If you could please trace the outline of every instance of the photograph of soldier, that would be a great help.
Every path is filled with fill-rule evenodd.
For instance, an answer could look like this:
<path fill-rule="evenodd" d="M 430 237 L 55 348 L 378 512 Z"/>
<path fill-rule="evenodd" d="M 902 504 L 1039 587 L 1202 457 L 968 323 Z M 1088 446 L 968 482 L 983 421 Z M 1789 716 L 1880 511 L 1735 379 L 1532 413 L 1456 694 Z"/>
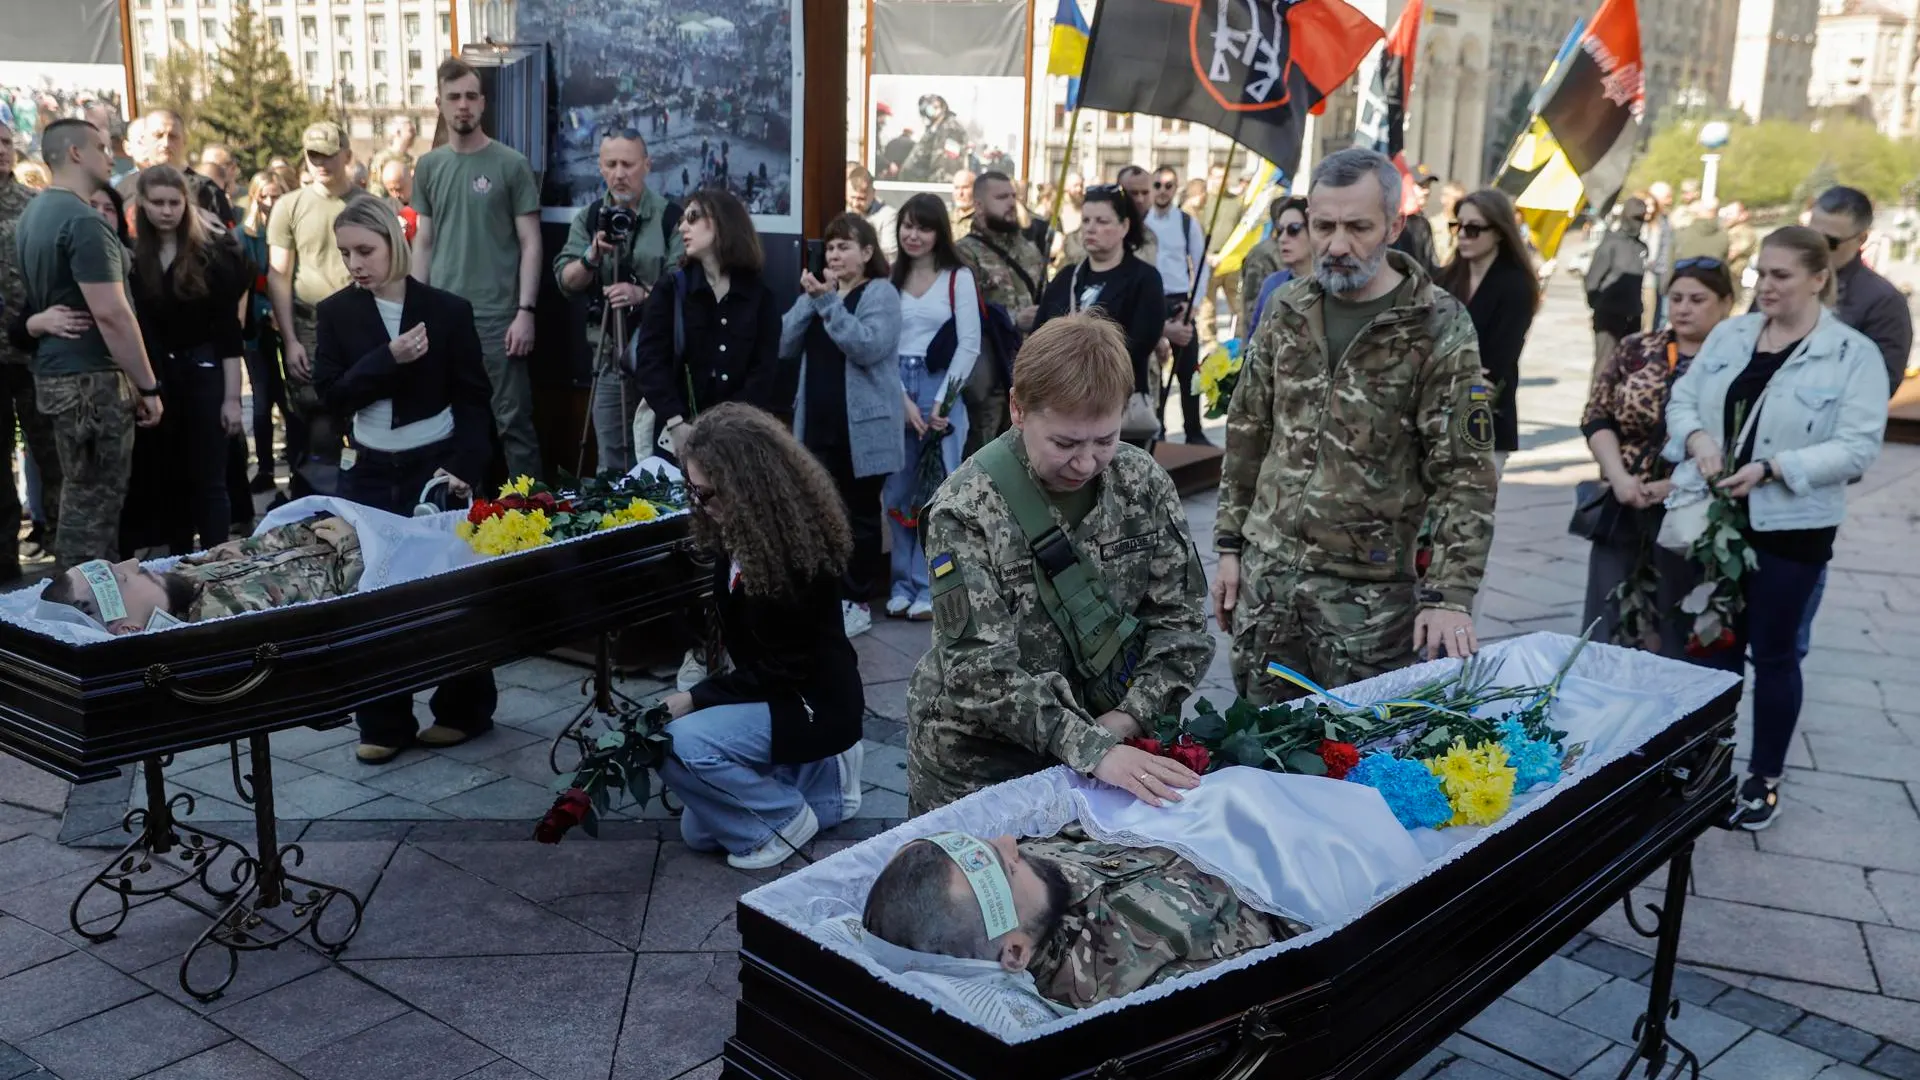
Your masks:
<path fill-rule="evenodd" d="M 1022 112 L 1025 99 L 1023 81 L 1017 78 L 876 74 L 870 78 L 873 124 L 868 141 L 876 179 L 899 190 L 932 191 L 946 196 L 956 175 L 994 170 L 1017 174 L 1019 162 L 1015 152 L 1023 143 Z"/>
<path fill-rule="evenodd" d="M 676 202 L 695 189 L 723 184 L 757 216 L 784 216 L 798 212 L 792 175 L 797 144 L 793 10 L 786 0 L 734 0 L 693 10 L 661 0 L 519 0 L 517 28 L 522 39 L 547 41 L 552 44 L 561 118 L 542 196 L 544 206 L 581 206 L 595 201 L 604 192 L 597 155 L 607 133 L 631 129 L 643 134 L 652 160 L 650 187 Z"/>

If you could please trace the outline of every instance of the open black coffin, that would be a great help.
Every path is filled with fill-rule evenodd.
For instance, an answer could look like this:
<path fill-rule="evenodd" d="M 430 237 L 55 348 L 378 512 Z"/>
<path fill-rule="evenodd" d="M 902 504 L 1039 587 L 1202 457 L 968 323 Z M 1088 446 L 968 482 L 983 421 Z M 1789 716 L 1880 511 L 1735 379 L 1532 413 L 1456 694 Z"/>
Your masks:
<path fill-rule="evenodd" d="M 1253 1075 L 1305 1080 L 1396 1077 L 1558 949 L 1679 850 L 1724 816 L 1734 788 L 1730 762 L 1737 687 L 1669 727 L 1634 753 L 1599 770 L 1323 940 L 1158 1000 L 1110 1013 L 1025 1043 L 1009 1044 L 870 976 L 866 971 L 744 903 L 738 906 L 742 988 L 734 1037 L 726 1043 L 722 1077 L 761 1080 L 892 1080 L 899 1078 L 1181 1080 L 1218 1077 L 1248 1046 L 1247 1030 L 1257 1021 L 1274 1036 L 1260 1041 L 1265 1063 Z"/>
<path fill-rule="evenodd" d="M 693 557 L 684 514 L 486 561 L 456 571 L 326 601 L 80 647 L 0 622 L 0 748 L 63 778 L 84 782 L 113 775 L 120 764 L 257 734 L 340 713 L 384 695 L 420 690 L 462 670 L 509 661 L 573 639 L 674 614 L 710 591 L 710 569 Z"/>

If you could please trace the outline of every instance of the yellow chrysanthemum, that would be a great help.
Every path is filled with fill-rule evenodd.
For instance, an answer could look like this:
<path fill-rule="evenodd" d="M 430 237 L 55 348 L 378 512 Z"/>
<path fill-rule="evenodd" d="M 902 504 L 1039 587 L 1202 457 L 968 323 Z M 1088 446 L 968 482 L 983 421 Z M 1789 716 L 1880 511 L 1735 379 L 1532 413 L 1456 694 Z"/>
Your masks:
<path fill-rule="evenodd" d="M 521 475 L 508 484 L 502 487 L 500 493 L 502 497 L 509 495 L 529 496 L 534 482 L 532 477 L 525 475 Z"/>
<path fill-rule="evenodd" d="M 552 538 L 548 535 L 549 520 L 542 510 L 510 511 L 487 519 L 476 526 L 462 522 L 458 528 L 460 533 L 473 549 L 482 555 L 495 556 L 524 550 L 550 543 Z"/>
<path fill-rule="evenodd" d="M 1489 825 L 1499 820 L 1509 809 L 1512 800 L 1511 779 L 1503 783 L 1496 777 L 1487 777 L 1468 785 L 1456 796 L 1449 796 L 1456 813 L 1448 825 Z"/>
<path fill-rule="evenodd" d="M 1429 769 L 1447 784 L 1469 781 L 1482 767 L 1478 756 L 1466 747 L 1463 740 L 1456 740 L 1444 754 L 1427 762 Z"/>
<path fill-rule="evenodd" d="M 626 507 L 605 514 L 598 528 L 604 530 L 653 520 L 659 516 L 659 509 L 645 499 L 632 499 Z"/>
<path fill-rule="evenodd" d="M 1443 789 L 1455 812 L 1449 825 L 1486 825 L 1497 821 L 1510 809 L 1515 771 L 1509 764 L 1507 752 L 1498 743 L 1486 743 L 1472 749 L 1467 748 L 1463 740 L 1457 740 L 1443 755 L 1427 762 L 1428 768 L 1441 779 Z"/>
<path fill-rule="evenodd" d="M 1217 392 L 1220 381 L 1235 370 L 1237 365 L 1224 347 L 1218 347 L 1200 363 L 1197 373 L 1200 381 L 1199 392 L 1211 396 Z"/>

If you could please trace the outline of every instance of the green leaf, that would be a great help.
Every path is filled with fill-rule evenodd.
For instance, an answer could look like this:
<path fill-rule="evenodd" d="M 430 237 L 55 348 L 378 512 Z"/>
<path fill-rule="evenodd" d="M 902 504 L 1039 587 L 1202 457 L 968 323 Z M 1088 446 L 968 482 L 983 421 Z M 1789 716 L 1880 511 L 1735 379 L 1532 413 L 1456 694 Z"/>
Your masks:
<path fill-rule="evenodd" d="M 593 807 L 589 807 L 581 822 L 581 830 L 590 838 L 599 839 L 599 823 L 598 814 Z"/>
<path fill-rule="evenodd" d="M 1443 726 L 1431 730 L 1421 739 L 1419 744 L 1423 747 L 1442 747 L 1448 745 L 1451 741 L 1451 729 Z"/>
<path fill-rule="evenodd" d="M 624 731 L 614 730 L 602 734 L 596 741 L 597 748 L 603 750 L 612 750 L 620 748 L 625 744 L 627 737 Z"/>
<path fill-rule="evenodd" d="M 650 799 L 651 791 L 651 777 L 648 769 L 635 769 L 628 780 L 628 791 L 637 807 L 644 807 Z"/>
<path fill-rule="evenodd" d="M 1242 730 L 1227 736 L 1220 746 L 1220 756 L 1233 764 L 1258 767 L 1266 760 L 1266 752 L 1259 738 L 1253 732 Z"/>
<path fill-rule="evenodd" d="M 1285 764 L 1288 771 L 1304 775 L 1323 776 L 1327 773 L 1326 763 L 1318 754 L 1305 750 L 1296 750 L 1286 755 Z"/>
<path fill-rule="evenodd" d="M 1186 724 L 1186 731 L 1196 739 L 1208 743 L 1217 742 L 1227 736 L 1228 728 L 1228 719 L 1215 712 L 1207 710 Z"/>
<path fill-rule="evenodd" d="M 1260 710 L 1243 699 L 1235 701 L 1227 710 L 1226 717 L 1230 731 L 1239 731 L 1257 727 L 1260 722 Z"/>
<path fill-rule="evenodd" d="M 1210 699 L 1202 697 L 1196 699 L 1194 705 L 1196 713 L 1202 716 L 1210 716 L 1217 715 L 1216 707 Z"/>

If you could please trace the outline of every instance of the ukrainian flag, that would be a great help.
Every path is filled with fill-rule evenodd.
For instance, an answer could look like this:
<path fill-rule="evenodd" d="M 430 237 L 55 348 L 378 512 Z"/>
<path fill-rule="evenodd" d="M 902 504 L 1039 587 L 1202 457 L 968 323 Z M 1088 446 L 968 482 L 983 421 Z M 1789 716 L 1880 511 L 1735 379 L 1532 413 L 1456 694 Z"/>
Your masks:
<path fill-rule="evenodd" d="M 1268 164 L 1249 186 L 1242 215 L 1222 242 L 1216 246 L 1219 261 L 1214 272 L 1218 274 L 1232 274 L 1240 269 L 1247 255 L 1269 232 L 1269 209 L 1274 200 L 1288 195 L 1278 166 Z"/>
<path fill-rule="evenodd" d="M 1089 37 L 1089 27 L 1075 0 L 1058 0 L 1051 32 L 1047 71 L 1048 75 L 1065 76 L 1069 78 L 1067 106 L 1071 108 L 1076 105 L 1079 91 L 1079 79 L 1084 67 Z"/>

